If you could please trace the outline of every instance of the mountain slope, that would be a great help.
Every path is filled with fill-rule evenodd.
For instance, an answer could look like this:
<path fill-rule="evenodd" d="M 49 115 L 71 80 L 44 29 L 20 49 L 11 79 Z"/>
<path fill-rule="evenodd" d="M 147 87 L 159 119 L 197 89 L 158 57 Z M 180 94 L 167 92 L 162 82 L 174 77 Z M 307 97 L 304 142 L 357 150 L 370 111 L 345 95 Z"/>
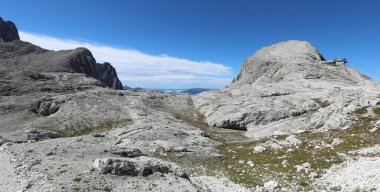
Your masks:
<path fill-rule="evenodd" d="M 288 41 L 263 48 L 243 63 L 242 70 L 233 83 L 226 88 L 221 90 L 206 92 L 194 97 L 196 108 L 205 115 L 208 123 L 212 126 L 221 128 L 247 130 L 246 136 L 254 138 L 266 137 L 281 132 L 287 133 L 305 129 L 323 128 L 327 129 L 334 128 L 340 128 L 348 126 L 356 122 L 348 115 L 358 108 L 380 105 L 379 93 L 379 85 L 364 75 L 344 65 L 332 65 L 324 64 L 324 58 L 310 43 L 302 41 Z"/>

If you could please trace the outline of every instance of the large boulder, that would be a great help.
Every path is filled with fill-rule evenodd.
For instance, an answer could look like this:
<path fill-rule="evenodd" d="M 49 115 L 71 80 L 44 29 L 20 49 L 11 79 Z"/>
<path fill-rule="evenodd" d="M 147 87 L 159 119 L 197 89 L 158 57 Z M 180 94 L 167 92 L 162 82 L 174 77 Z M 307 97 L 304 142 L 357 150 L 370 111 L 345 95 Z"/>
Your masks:
<path fill-rule="evenodd" d="M 167 174 L 171 173 L 179 177 L 188 178 L 187 174 L 178 166 L 174 164 L 161 160 L 154 158 L 142 156 L 135 158 L 113 158 L 95 159 L 93 166 L 98 169 L 101 173 L 106 174 L 110 173 L 110 174 L 122 176 L 122 175 L 135 176 L 143 176 L 145 177 L 157 173 L 163 174 Z"/>

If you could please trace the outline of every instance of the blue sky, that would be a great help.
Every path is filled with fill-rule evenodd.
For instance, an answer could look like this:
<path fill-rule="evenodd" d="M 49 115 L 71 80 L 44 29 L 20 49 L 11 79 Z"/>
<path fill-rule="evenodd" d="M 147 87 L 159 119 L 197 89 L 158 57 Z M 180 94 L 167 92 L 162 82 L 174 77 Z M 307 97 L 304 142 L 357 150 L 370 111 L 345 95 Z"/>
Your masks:
<path fill-rule="evenodd" d="M 125 85 L 152 88 L 179 88 L 202 87 L 220 88 L 228 84 L 239 72 L 242 62 L 260 48 L 275 43 L 292 39 L 307 40 L 316 46 L 327 58 L 344 57 L 348 58 L 350 66 L 368 75 L 376 80 L 380 80 L 380 62 L 378 58 L 380 51 L 380 1 L 376 0 L 267 0 L 263 1 L 245 0 L 126 0 L 33 0 L 2 0 L 0 11 L 1 17 L 15 22 L 21 32 L 21 37 L 46 48 L 58 50 L 80 46 L 88 46 L 99 62 L 110 61 L 117 69 L 120 77 Z"/>

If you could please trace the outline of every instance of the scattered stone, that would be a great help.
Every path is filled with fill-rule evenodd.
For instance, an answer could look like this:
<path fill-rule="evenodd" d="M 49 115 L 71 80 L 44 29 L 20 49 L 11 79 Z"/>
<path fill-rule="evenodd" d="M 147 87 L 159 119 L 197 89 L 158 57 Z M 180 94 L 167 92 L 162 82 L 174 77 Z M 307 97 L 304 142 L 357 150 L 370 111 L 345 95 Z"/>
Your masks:
<path fill-rule="evenodd" d="M 122 149 L 118 149 L 111 152 L 112 154 L 119 155 L 123 157 L 133 158 L 143 156 L 148 156 L 142 152 L 141 151 L 140 149 L 132 149 L 120 148 Z"/>
<path fill-rule="evenodd" d="M 27 139 L 29 140 L 33 140 L 38 141 L 48 139 L 60 138 L 62 136 L 59 133 L 51 131 L 40 130 L 34 129 L 30 129 L 25 131 L 26 135 L 27 133 Z"/>
<path fill-rule="evenodd" d="M 342 142 L 343 144 L 343 140 L 342 140 L 338 138 L 334 138 L 331 144 L 332 146 L 336 146 L 341 144 Z"/>
<path fill-rule="evenodd" d="M 267 150 L 264 146 L 259 145 L 254 147 L 254 151 L 255 153 L 259 153 L 263 152 Z"/>
<path fill-rule="evenodd" d="M 312 178 L 313 179 L 318 177 L 318 174 L 314 172 L 310 172 L 309 177 L 310 178 Z"/>
<path fill-rule="evenodd" d="M 244 164 L 245 161 L 243 160 L 239 160 L 239 164 Z"/>
<path fill-rule="evenodd" d="M 264 188 L 270 191 L 272 191 L 276 189 L 280 188 L 280 184 L 276 181 L 272 180 L 270 181 L 269 181 L 265 183 L 264 184 Z"/>
<path fill-rule="evenodd" d="M 253 161 L 249 160 L 247 163 L 247 165 L 251 166 L 249 167 L 254 167 L 254 165 Z"/>
<path fill-rule="evenodd" d="M 288 165 L 288 161 L 287 160 L 283 160 L 281 164 L 283 167 L 287 167 Z"/>
<path fill-rule="evenodd" d="M 208 138 L 212 138 L 211 137 L 207 132 L 201 132 L 201 136 Z"/>
<path fill-rule="evenodd" d="M 295 135 L 291 135 L 287 137 L 286 140 L 286 141 L 292 145 L 293 146 L 298 146 L 302 144 L 302 141 L 298 139 Z"/>
<path fill-rule="evenodd" d="M 373 133 L 374 132 L 375 132 L 379 129 L 376 127 L 369 130 L 369 131 Z"/>
<path fill-rule="evenodd" d="M 305 163 L 301 165 L 299 165 L 293 166 L 296 168 L 297 172 L 301 172 L 304 171 L 305 173 L 309 173 L 309 171 L 311 167 L 310 163 Z"/>
<path fill-rule="evenodd" d="M 104 133 L 92 133 L 91 135 L 94 137 L 105 137 L 106 134 Z"/>

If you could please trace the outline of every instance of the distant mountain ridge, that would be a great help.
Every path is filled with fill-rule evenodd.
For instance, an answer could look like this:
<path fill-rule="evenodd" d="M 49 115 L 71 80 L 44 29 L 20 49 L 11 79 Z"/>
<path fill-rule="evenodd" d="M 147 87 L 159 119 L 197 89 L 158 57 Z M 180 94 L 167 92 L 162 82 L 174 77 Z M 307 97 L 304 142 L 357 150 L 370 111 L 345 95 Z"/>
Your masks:
<path fill-rule="evenodd" d="M 207 88 L 198 88 L 180 89 L 161 89 L 147 88 L 135 87 L 137 88 L 132 88 L 128 86 L 123 86 L 124 90 L 154 90 L 163 92 L 178 93 L 187 93 L 192 95 L 202 93 L 202 92 L 215 90 L 217 89 Z"/>
<path fill-rule="evenodd" d="M 109 63 L 101 64 L 97 63 L 91 52 L 85 48 L 78 48 L 71 50 L 53 51 L 47 50 L 27 42 L 20 40 L 16 26 L 12 22 L 4 21 L 0 17 L 0 43 L 0 53 L 0 57 L 2 61 L 0 68 L 0 74 L 5 73 L 3 74 L 18 73 L 12 77 L 16 78 L 20 78 L 28 76 L 28 74 L 53 73 L 65 72 L 66 73 L 78 73 L 86 75 L 100 81 L 103 86 L 119 90 L 123 88 L 122 84 L 118 78 L 115 68 Z"/>

